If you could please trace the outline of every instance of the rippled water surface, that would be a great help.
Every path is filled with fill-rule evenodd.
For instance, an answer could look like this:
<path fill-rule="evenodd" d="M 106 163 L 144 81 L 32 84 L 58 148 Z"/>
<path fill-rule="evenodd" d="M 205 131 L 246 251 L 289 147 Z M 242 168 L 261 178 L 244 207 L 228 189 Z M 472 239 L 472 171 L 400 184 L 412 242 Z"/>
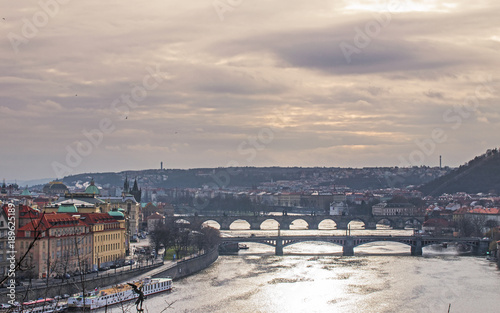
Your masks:
<path fill-rule="evenodd" d="M 448 255 L 439 255 L 429 250 L 424 251 L 424 257 L 413 257 L 409 255 L 409 248 L 402 244 L 386 242 L 376 242 L 356 248 L 357 257 L 344 257 L 333 255 L 311 255 L 315 253 L 335 253 L 340 251 L 340 247 L 324 243 L 303 243 L 286 247 L 284 256 L 275 256 L 271 247 L 253 244 L 236 256 L 221 256 L 213 266 L 197 274 L 175 282 L 173 292 L 149 297 L 145 303 L 145 312 L 354 312 L 447 312 L 451 303 L 450 312 L 500 312 L 500 273 L 494 264 L 482 258 L 457 256 L 452 253 Z M 112 307 L 106 312 L 120 312 L 132 306 Z"/>

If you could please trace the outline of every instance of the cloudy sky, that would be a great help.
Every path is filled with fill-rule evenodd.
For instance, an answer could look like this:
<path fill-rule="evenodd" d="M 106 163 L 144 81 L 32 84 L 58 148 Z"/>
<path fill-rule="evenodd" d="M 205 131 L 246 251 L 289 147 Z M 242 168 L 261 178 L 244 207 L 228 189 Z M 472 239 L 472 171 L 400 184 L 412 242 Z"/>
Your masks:
<path fill-rule="evenodd" d="M 500 53 L 500 3 L 496 1 L 467 1 L 393 0 L 389 1 L 293 0 L 202 0 L 189 1 L 153 0 L 140 2 L 124 0 L 95 1 L 47 0 L 27 1 L 0 1 L 0 178 L 19 180 L 63 176 L 74 173 L 156 168 L 163 162 L 165 168 L 188 168 L 229 166 L 338 166 L 343 167 L 437 165 L 441 154 L 445 165 L 457 166 L 499 144 Z"/>

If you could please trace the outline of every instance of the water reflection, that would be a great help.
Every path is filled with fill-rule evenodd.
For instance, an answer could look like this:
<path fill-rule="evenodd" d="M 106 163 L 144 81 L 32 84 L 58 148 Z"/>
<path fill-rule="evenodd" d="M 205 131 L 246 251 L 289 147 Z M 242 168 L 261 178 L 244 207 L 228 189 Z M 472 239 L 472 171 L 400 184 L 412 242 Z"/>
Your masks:
<path fill-rule="evenodd" d="M 248 242 L 249 250 L 241 250 L 237 256 L 221 256 L 214 265 L 195 275 L 176 281 L 174 292 L 150 297 L 145 302 L 146 312 L 162 312 L 169 303 L 172 306 L 163 312 L 230 312 L 247 313 L 264 312 L 268 313 L 289 312 L 358 312 L 369 313 L 392 312 L 446 312 L 451 303 L 451 313 L 466 312 L 498 312 L 498 291 L 500 287 L 500 275 L 494 264 L 477 257 L 461 257 L 454 255 L 443 255 L 443 251 L 424 248 L 424 257 L 410 256 L 409 246 L 393 242 L 375 242 L 356 247 L 354 257 L 340 257 L 342 247 L 330 243 L 314 242 L 306 242 L 284 247 L 285 256 L 274 256 L 274 247 Z M 284 235 L 345 235 L 345 231 L 333 229 L 305 230 L 302 222 L 297 221 L 293 229 L 280 231 Z M 221 232 L 224 236 L 277 235 L 277 226 L 271 223 L 262 225 L 263 230 L 236 229 Z M 351 235 L 413 235 L 413 230 L 392 230 L 381 224 L 378 230 L 351 229 Z M 115 307 L 106 312 L 122 312 L 121 308 Z"/>
<path fill-rule="evenodd" d="M 266 312 L 363 312 L 372 313 L 387 312 L 446 312 L 451 302 L 452 308 L 451 312 L 497 312 L 497 294 L 500 287 L 500 278 L 495 268 L 482 259 L 465 257 L 364 256 L 347 257 L 331 256 L 278 256 L 261 254 L 257 255 L 223 256 L 211 267 L 198 274 L 175 282 L 175 291 L 170 294 L 164 294 L 147 298 L 146 305 L 148 312 L 159 312 L 168 303 L 173 303 L 172 308 L 164 312 L 237 312 L 241 313 Z M 107 312 L 121 312 L 117 309 Z"/>

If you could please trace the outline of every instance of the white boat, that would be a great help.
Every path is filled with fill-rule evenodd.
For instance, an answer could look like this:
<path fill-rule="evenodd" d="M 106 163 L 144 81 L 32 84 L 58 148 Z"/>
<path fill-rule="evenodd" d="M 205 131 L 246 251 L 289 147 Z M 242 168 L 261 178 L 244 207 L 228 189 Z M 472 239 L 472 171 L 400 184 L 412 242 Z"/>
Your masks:
<path fill-rule="evenodd" d="M 101 289 L 98 289 L 93 292 L 84 295 L 80 293 L 72 296 L 68 299 L 68 307 L 84 307 L 92 310 L 112 305 L 137 298 L 138 296 L 134 291 L 131 286 L 125 283 Z M 145 278 L 145 279 L 133 282 L 138 288 L 142 287 L 142 291 L 145 296 L 165 291 L 168 291 L 172 289 L 172 278 Z"/>
<path fill-rule="evenodd" d="M 65 303 L 60 303 L 52 298 L 45 298 L 47 299 L 42 299 L 26 302 L 23 303 L 21 307 L 14 310 L 14 312 L 27 313 L 50 313 L 61 312 L 65 311 L 68 307 Z"/>

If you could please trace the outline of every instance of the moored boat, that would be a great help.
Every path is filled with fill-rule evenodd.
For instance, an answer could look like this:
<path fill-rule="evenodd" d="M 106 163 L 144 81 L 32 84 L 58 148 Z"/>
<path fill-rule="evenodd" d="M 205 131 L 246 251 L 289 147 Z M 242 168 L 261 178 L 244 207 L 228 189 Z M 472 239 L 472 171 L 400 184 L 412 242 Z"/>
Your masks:
<path fill-rule="evenodd" d="M 32 301 L 24 302 L 21 307 L 16 309 L 12 312 L 27 313 L 47 313 L 64 312 L 68 308 L 66 303 L 58 301 L 52 298 L 41 299 Z"/>
<path fill-rule="evenodd" d="M 84 307 L 92 310 L 131 300 L 137 298 L 138 296 L 128 284 L 122 284 L 116 285 L 102 289 L 97 289 L 92 292 L 84 294 L 80 293 L 72 296 L 68 299 L 68 305 L 70 308 L 75 307 L 77 308 Z M 139 288 L 141 288 L 145 296 L 165 291 L 168 291 L 172 289 L 172 278 L 145 278 L 145 279 L 131 282 Z"/>

